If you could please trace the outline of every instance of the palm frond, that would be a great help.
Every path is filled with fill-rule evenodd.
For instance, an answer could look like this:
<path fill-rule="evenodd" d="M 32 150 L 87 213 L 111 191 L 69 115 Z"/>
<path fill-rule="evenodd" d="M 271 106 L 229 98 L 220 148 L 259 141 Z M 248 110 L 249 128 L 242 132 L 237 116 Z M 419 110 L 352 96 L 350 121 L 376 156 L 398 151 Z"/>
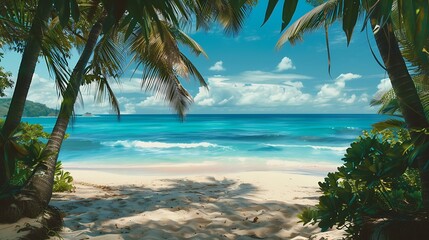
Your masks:
<path fill-rule="evenodd" d="M 120 113 L 119 103 L 109 83 L 108 79 L 114 79 L 119 85 L 119 79 L 123 72 L 123 64 L 125 60 L 125 57 L 121 47 L 116 41 L 118 40 L 113 37 L 118 35 L 112 34 L 104 35 L 98 42 L 94 50 L 93 58 L 85 71 L 85 78 L 83 84 L 87 85 L 93 83 L 97 84 L 96 91 L 93 98 L 98 102 L 102 102 L 107 98 L 113 111 L 119 115 Z"/>
<path fill-rule="evenodd" d="M 115 40 L 115 39 L 108 35 L 102 35 L 104 36 L 100 39 L 95 48 L 93 58 L 90 65 L 92 70 L 94 74 L 99 74 L 112 77 L 118 79 L 123 72 L 123 65 L 125 60 L 125 56 L 121 47 Z"/>
<path fill-rule="evenodd" d="M 203 50 L 191 39 L 184 34 L 165 22 L 161 25 L 157 25 L 153 35 L 147 40 L 138 30 L 130 41 L 131 50 L 133 54 L 133 61 L 139 63 L 144 69 L 143 74 L 142 89 L 148 91 L 154 92 L 157 97 L 169 102 L 170 106 L 175 109 L 178 114 L 183 117 L 189 106 L 193 101 L 191 96 L 182 85 L 179 78 L 183 78 L 187 79 L 191 76 L 195 77 L 201 84 L 206 85 L 202 75 L 197 71 L 195 66 L 181 52 L 175 37 L 179 35 L 181 40 L 187 44 L 184 46 L 190 46 L 196 52 L 200 53 Z"/>
<path fill-rule="evenodd" d="M 0 33 L 2 37 L 2 42 L 4 43 L 16 51 L 21 52 L 23 51 L 25 44 L 34 15 L 35 9 L 37 5 L 37 2 L 33 0 L 31 1 L 22 1 L 4 0 L 0 6 Z"/>
<path fill-rule="evenodd" d="M 375 96 L 375 98 L 371 100 L 370 105 L 373 106 L 380 106 L 378 112 L 379 114 L 394 115 L 401 115 L 400 110 L 398 102 L 396 98 L 396 96 L 393 89 L 390 89 L 390 90 L 384 93 L 383 95 L 379 96 Z"/>
<path fill-rule="evenodd" d="M 42 55 L 45 60 L 48 69 L 50 74 L 54 76 L 55 81 L 57 88 L 59 96 L 65 91 L 71 72 L 69 68 L 67 59 L 69 58 L 72 45 L 59 23 L 55 19 L 50 23 L 48 31 L 46 31 L 45 38 L 44 36 L 41 49 L 42 51 Z"/>
<path fill-rule="evenodd" d="M 102 77 L 97 79 L 97 81 L 95 81 L 96 85 L 96 92 L 94 98 L 97 102 L 103 102 L 107 99 L 109 102 L 109 104 L 114 112 L 119 116 L 120 116 L 120 110 L 119 103 L 116 97 L 114 92 L 111 87 L 107 79 L 107 78 Z"/>
<path fill-rule="evenodd" d="M 424 111 L 427 119 L 429 119 L 429 91 L 421 91 L 419 95 L 421 102 L 423 106 Z"/>
<path fill-rule="evenodd" d="M 378 131 L 382 131 L 386 129 L 398 128 L 399 129 L 406 128 L 406 124 L 404 121 L 396 119 L 387 119 L 387 120 L 379 122 L 372 124 L 373 129 Z"/>
<path fill-rule="evenodd" d="M 288 41 L 292 44 L 294 44 L 298 41 L 302 40 L 303 34 L 309 32 L 316 30 L 324 26 L 324 25 L 329 26 L 338 19 L 342 17 L 342 0 L 330 0 L 316 7 L 297 20 L 290 26 L 286 30 L 282 35 L 278 41 L 275 47 L 279 48 L 283 45 Z"/>
<path fill-rule="evenodd" d="M 185 65 L 188 71 L 190 76 L 194 77 L 199 82 L 200 86 L 202 86 L 206 88 L 208 88 L 207 82 L 206 82 L 204 78 L 193 63 L 182 53 L 180 53 L 182 63 Z"/>
<path fill-rule="evenodd" d="M 179 29 L 177 29 L 175 36 L 176 40 L 183 44 L 187 47 L 197 56 L 201 54 L 202 54 L 206 57 L 208 57 L 206 53 L 202 47 L 193 39 L 190 37 L 184 32 Z M 171 30 L 174 31 L 174 29 Z"/>
<path fill-rule="evenodd" d="M 422 52 L 418 54 L 416 53 L 415 48 L 415 44 L 407 39 L 406 35 L 403 30 L 398 30 L 394 32 L 397 38 L 401 48 L 401 52 L 403 57 L 407 60 L 409 70 L 413 73 L 419 75 L 424 75 L 429 76 L 429 54 Z M 429 45 L 429 40 L 428 38 L 427 44 Z"/>
<path fill-rule="evenodd" d="M 207 27 L 210 22 L 219 22 L 223 28 L 225 34 L 235 36 L 239 32 L 243 25 L 245 19 L 250 12 L 254 1 L 223 0 L 200 0 L 199 3 L 200 8 L 199 10 L 201 14 L 197 16 L 197 22 L 198 26 Z"/>

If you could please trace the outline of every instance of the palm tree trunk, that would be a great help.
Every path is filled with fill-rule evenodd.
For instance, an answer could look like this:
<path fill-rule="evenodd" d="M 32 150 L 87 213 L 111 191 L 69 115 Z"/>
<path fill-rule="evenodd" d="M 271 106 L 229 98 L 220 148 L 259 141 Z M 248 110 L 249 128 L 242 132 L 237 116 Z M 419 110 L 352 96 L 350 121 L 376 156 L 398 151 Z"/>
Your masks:
<path fill-rule="evenodd" d="M 422 104 L 413 81 L 409 73 L 404 60 L 402 56 L 393 31 L 391 24 L 387 24 L 375 34 L 375 39 L 380 53 L 383 60 L 392 85 L 392 87 L 395 93 L 403 116 L 407 125 L 410 130 L 418 130 L 428 128 L 429 124 L 426 118 Z M 429 212 L 429 171 L 424 169 L 425 166 L 429 159 L 429 148 L 426 147 L 426 149 L 422 149 L 417 159 L 417 163 L 419 170 L 422 190 L 423 206 L 425 211 Z M 427 136 L 422 136 L 416 132 L 411 131 L 413 137 L 416 142 L 416 147 L 423 146 L 429 142 Z"/>
<path fill-rule="evenodd" d="M 49 156 L 44 166 L 41 166 L 36 169 L 35 173 L 30 180 L 27 188 L 36 191 L 38 198 L 44 209 L 46 207 L 51 199 L 54 179 L 55 168 L 59 153 L 74 106 L 78 95 L 79 89 L 82 83 L 85 69 L 94 50 L 102 30 L 102 18 L 92 27 L 88 39 L 84 49 L 73 71 L 66 89 L 63 95 L 63 99 L 57 120 L 43 154 Z"/>
<path fill-rule="evenodd" d="M 1 130 L 0 153 L 0 186 L 3 186 L 8 180 L 6 171 L 8 171 L 5 166 L 9 165 L 4 157 L 4 144 L 13 131 L 17 128 L 21 120 L 27 96 L 35 69 L 39 54 L 40 54 L 42 41 L 44 33 L 46 30 L 46 22 L 48 21 L 52 8 L 52 0 L 39 0 L 35 15 L 33 21 L 22 57 L 19 69 L 15 87 L 11 102 L 5 122 Z"/>

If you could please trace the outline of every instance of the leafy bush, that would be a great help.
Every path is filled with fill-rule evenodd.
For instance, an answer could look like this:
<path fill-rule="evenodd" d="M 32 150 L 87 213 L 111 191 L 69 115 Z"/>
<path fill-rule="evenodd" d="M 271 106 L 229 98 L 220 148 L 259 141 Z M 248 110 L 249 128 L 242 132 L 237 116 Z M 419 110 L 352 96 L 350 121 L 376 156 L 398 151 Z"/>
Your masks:
<path fill-rule="evenodd" d="M 56 165 L 54 182 L 53 191 L 54 192 L 69 192 L 74 191 L 75 188 L 72 183 L 73 182 L 73 178 L 70 174 L 70 173 L 66 171 L 66 172 L 62 169 L 62 165 L 61 161 L 58 161 Z"/>
<path fill-rule="evenodd" d="M 9 147 L 9 157 L 15 160 L 13 166 L 11 166 L 11 170 L 13 173 L 10 180 L 10 184 L 13 186 L 20 186 L 24 185 L 32 173 L 37 164 L 41 162 L 44 157 L 42 155 L 46 140 L 49 138 L 49 134 L 43 131 L 43 127 L 38 124 L 31 124 L 23 122 L 19 126 L 13 135 L 9 142 L 12 147 Z"/>
<path fill-rule="evenodd" d="M 313 208 L 307 208 L 299 215 L 304 224 L 310 223 L 317 224 L 324 231 L 335 226 L 339 228 L 346 228 L 349 237 L 357 237 L 363 225 L 370 219 L 401 217 L 405 218 L 421 209 L 422 204 L 418 171 L 409 167 L 412 162 L 412 148 L 408 131 L 404 129 L 398 130 L 384 130 L 380 132 L 366 132 L 348 148 L 343 159 L 344 163 L 336 172 L 329 173 L 323 182 L 319 182 L 320 189 L 322 194 L 317 205 Z"/>
<path fill-rule="evenodd" d="M 9 194 L 2 194 L 1 192 L 10 193 L 15 191 L 10 191 L 11 188 L 19 190 L 23 186 L 24 186 L 32 174 L 36 166 L 42 163 L 47 156 L 43 156 L 43 150 L 46 145 L 45 143 L 50 135 L 43 131 L 43 127 L 39 124 L 31 124 L 23 122 L 19 126 L 13 135 L 9 140 L 8 157 L 14 159 L 13 164 L 10 168 L 11 173 L 11 177 L 9 181 L 9 186 L 3 187 L 0 189 L 0 198 L 9 196 Z M 73 179 L 69 172 L 64 172 L 62 169 L 62 165 L 60 161 L 58 161 L 55 172 L 54 187 L 54 191 L 72 191 L 74 188 L 72 184 Z M 0 128 L 4 123 L 0 122 Z"/>

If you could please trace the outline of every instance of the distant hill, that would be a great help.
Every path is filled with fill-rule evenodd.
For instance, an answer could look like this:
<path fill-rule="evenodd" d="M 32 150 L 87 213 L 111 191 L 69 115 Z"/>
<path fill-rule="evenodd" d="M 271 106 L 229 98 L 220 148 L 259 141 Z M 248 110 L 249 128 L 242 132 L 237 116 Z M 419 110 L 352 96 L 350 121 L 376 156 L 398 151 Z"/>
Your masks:
<path fill-rule="evenodd" d="M 58 114 L 58 110 L 55 110 L 47 107 L 46 105 L 39 103 L 34 102 L 27 100 L 26 103 L 24 110 L 23 116 L 25 117 L 29 117 L 50 116 L 55 116 Z M 6 116 L 10 105 L 11 99 L 9 98 L 1 98 L 0 101 L 0 116 Z"/>

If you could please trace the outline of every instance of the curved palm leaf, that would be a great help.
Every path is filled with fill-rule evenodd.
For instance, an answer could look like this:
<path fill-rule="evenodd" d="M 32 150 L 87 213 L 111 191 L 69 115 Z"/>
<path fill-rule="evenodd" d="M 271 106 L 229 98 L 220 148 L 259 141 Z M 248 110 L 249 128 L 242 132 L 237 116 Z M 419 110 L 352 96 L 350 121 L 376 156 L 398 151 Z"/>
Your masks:
<path fill-rule="evenodd" d="M 182 85 L 180 82 L 180 78 L 188 79 L 193 77 L 199 81 L 202 86 L 207 86 L 202 76 L 191 62 L 181 51 L 178 44 L 181 43 L 196 54 L 205 54 L 202 48 L 193 40 L 183 32 L 167 22 L 163 22 L 162 25 L 155 26 L 157 34 L 152 35 L 148 42 L 142 33 L 137 30 L 130 40 L 130 48 L 133 55 L 133 60 L 142 65 L 144 69 L 142 88 L 145 90 L 153 91 L 157 97 L 161 97 L 171 105 L 177 112 L 180 116 L 184 115 L 189 106 L 193 101 L 191 96 Z"/>
<path fill-rule="evenodd" d="M 46 63 L 49 73 L 54 76 L 55 81 L 57 88 L 59 96 L 64 92 L 67 86 L 67 83 L 71 75 L 71 71 L 68 66 L 68 60 L 72 46 L 71 39 L 59 24 L 59 18 L 54 18 L 49 25 L 42 43 L 41 53 Z"/>
<path fill-rule="evenodd" d="M 5 0 L 0 6 L 0 31 L 3 41 L 8 45 L 15 50 L 19 52 L 23 51 L 28 34 L 34 15 L 35 8 L 38 4 L 34 1 L 21 1 Z"/>
<path fill-rule="evenodd" d="M 213 22 L 219 22 L 223 27 L 224 32 L 228 35 L 236 35 L 242 27 L 243 24 L 246 17 L 250 11 L 252 6 L 256 4 L 256 1 L 252 0 L 198 0 L 199 9 L 194 12 L 198 13 L 197 18 L 197 27 L 203 26 L 202 27 L 206 28 Z"/>
<path fill-rule="evenodd" d="M 119 39 L 115 38 L 116 34 L 105 35 L 100 39 L 95 48 L 93 58 L 85 70 L 85 78 L 83 82 L 84 85 L 88 85 L 92 83 L 96 83 L 96 91 L 93 98 L 98 102 L 102 102 L 103 100 L 108 99 L 113 111 L 119 115 L 120 113 L 119 103 L 109 83 L 109 79 L 112 79 L 119 83 L 119 78 L 123 71 L 123 66 L 125 58 L 122 48 L 117 42 Z"/>
<path fill-rule="evenodd" d="M 43 39 L 42 38 L 41 55 L 45 60 L 49 73 L 53 75 L 56 81 L 59 94 L 64 90 L 70 75 L 70 71 L 67 60 L 70 51 L 72 47 L 71 40 L 59 25 L 59 21 L 58 17 L 54 17 L 49 23 Z M 38 5 L 36 1 L 30 1 L 25 3 L 21 1 L 6 1 L 0 10 L 3 14 L 0 18 L 0 31 L 5 38 L 6 44 L 16 51 L 22 52 L 24 48 L 26 40 L 28 36 L 34 14 L 33 10 L 31 9 Z"/>
<path fill-rule="evenodd" d="M 381 114 L 394 115 L 399 116 L 401 115 L 399 105 L 395 94 L 393 88 L 388 91 L 380 96 L 375 96 L 375 98 L 371 100 L 370 105 L 373 106 L 380 106 L 378 113 Z"/>
<path fill-rule="evenodd" d="M 303 34 L 309 32 L 319 29 L 325 25 L 329 26 L 338 19 L 342 17 L 342 11 L 343 9 L 342 0 L 330 0 L 316 7 L 307 13 L 297 20 L 290 26 L 286 30 L 282 35 L 278 41 L 275 47 L 279 48 L 283 45 L 288 41 L 292 44 L 294 44 L 298 41 L 302 40 Z"/>

